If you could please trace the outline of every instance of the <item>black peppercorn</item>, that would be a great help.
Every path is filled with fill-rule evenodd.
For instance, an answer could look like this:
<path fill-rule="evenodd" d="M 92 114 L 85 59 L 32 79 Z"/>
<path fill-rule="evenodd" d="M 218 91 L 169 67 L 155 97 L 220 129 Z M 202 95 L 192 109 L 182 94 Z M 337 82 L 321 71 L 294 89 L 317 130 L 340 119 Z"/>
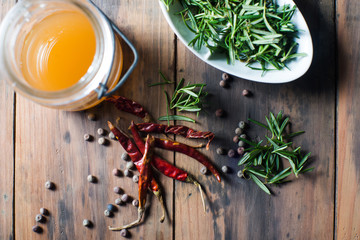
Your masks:
<path fill-rule="evenodd" d="M 52 190 L 55 188 L 55 184 L 53 182 L 49 181 L 48 180 L 45 184 L 45 188 Z"/>
<path fill-rule="evenodd" d="M 242 95 L 245 96 L 250 96 L 251 94 L 251 92 L 249 90 L 245 89 L 242 91 Z"/>
<path fill-rule="evenodd" d="M 242 134 L 241 133 L 240 138 L 247 139 L 247 135 L 246 134 Z"/>
<path fill-rule="evenodd" d="M 131 171 L 129 169 L 125 169 L 124 171 L 124 175 L 127 177 L 131 177 L 132 175 Z"/>
<path fill-rule="evenodd" d="M 36 222 L 44 222 L 45 218 L 40 214 L 37 214 L 35 218 Z"/>
<path fill-rule="evenodd" d="M 243 131 L 242 129 L 238 127 L 238 128 L 235 129 L 235 133 L 236 135 L 240 135 L 244 132 Z"/>
<path fill-rule="evenodd" d="M 102 128 L 98 128 L 97 133 L 102 136 L 104 136 L 106 133 L 106 131 Z"/>
<path fill-rule="evenodd" d="M 123 194 L 121 197 L 121 200 L 126 203 L 127 202 L 129 201 L 129 196 L 127 194 Z"/>
<path fill-rule="evenodd" d="M 121 188 L 116 186 L 116 187 L 113 188 L 114 193 L 119 194 L 123 193 L 122 192 L 122 189 Z"/>
<path fill-rule="evenodd" d="M 32 227 L 32 231 L 36 233 L 41 233 L 43 231 L 41 227 L 37 225 L 36 225 Z"/>
<path fill-rule="evenodd" d="M 216 149 L 216 153 L 219 155 L 224 155 L 225 154 L 225 150 L 222 148 L 220 147 Z"/>
<path fill-rule="evenodd" d="M 227 156 L 231 158 L 235 157 L 235 151 L 232 149 L 229 150 L 227 155 L 229 155 Z"/>
<path fill-rule="evenodd" d="M 86 219 L 84 219 L 83 222 L 83 226 L 86 227 L 90 228 L 92 226 L 92 222 L 90 220 Z"/>
<path fill-rule="evenodd" d="M 215 113 L 216 117 L 223 117 L 225 114 L 224 110 L 222 109 L 217 109 Z"/>
<path fill-rule="evenodd" d="M 104 215 L 107 217 L 111 217 L 112 216 L 112 212 L 107 209 L 104 211 Z"/>
<path fill-rule="evenodd" d="M 201 174 L 206 175 L 208 171 L 208 170 L 204 165 L 202 168 L 201 166 L 200 172 Z"/>
<path fill-rule="evenodd" d="M 244 147 L 245 146 L 245 142 L 243 141 L 239 141 L 238 144 L 239 147 Z"/>
<path fill-rule="evenodd" d="M 121 156 L 121 159 L 125 161 L 129 161 L 130 159 L 129 155 L 127 155 L 129 154 L 125 152 L 125 154 L 124 152 Z"/>
<path fill-rule="evenodd" d="M 132 202 L 132 205 L 136 207 L 140 206 L 139 205 L 139 201 L 136 199 L 135 198 Z"/>
<path fill-rule="evenodd" d="M 119 169 L 115 168 L 112 170 L 112 172 L 114 176 L 119 176 L 117 177 L 121 176 L 121 171 Z"/>
<path fill-rule="evenodd" d="M 246 125 L 247 124 L 243 121 L 240 121 L 239 124 L 239 128 L 241 129 L 245 129 Z"/>
<path fill-rule="evenodd" d="M 119 198 L 115 199 L 115 204 L 118 205 L 122 205 L 125 203 L 120 199 L 122 198 Z"/>
<path fill-rule="evenodd" d="M 96 183 L 97 181 L 96 177 L 92 175 L 88 175 L 87 177 L 87 181 L 91 183 Z"/>
<path fill-rule="evenodd" d="M 120 235 L 123 237 L 127 237 L 128 235 L 128 230 L 127 229 L 123 229 L 120 231 Z"/>
<path fill-rule="evenodd" d="M 239 141 L 239 137 L 238 136 L 234 136 L 233 138 L 233 142 L 236 143 L 240 142 Z"/>
<path fill-rule="evenodd" d="M 47 216 L 49 215 L 49 211 L 45 208 L 40 208 L 40 212 L 42 215 Z"/>
<path fill-rule="evenodd" d="M 84 134 L 84 140 L 87 141 L 92 141 L 92 136 L 88 134 Z"/>
<path fill-rule="evenodd" d="M 243 155 L 245 151 L 244 147 L 239 147 L 237 150 L 237 151 L 239 155 Z"/>
<path fill-rule="evenodd" d="M 89 119 L 87 120 L 94 121 L 96 120 L 96 115 L 93 113 L 89 113 L 87 117 Z"/>
<path fill-rule="evenodd" d="M 126 169 L 133 170 L 135 167 L 134 163 L 131 161 L 126 164 Z"/>
<path fill-rule="evenodd" d="M 227 82 L 225 80 L 221 80 L 219 83 L 220 86 L 224 88 L 227 88 L 228 86 Z"/>
<path fill-rule="evenodd" d="M 102 137 L 98 139 L 98 144 L 102 145 L 106 145 L 107 144 L 107 140 L 103 137 Z"/>
<path fill-rule="evenodd" d="M 112 204 L 108 204 L 107 206 L 107 210 L 108 210 L 112 212 L 116 212 L 117 210 L 116 206 Z"/>
<path fill-rule="evenodd" d="M 138 183 L 139 179 L 139 176 L 138 175 L 134 175 L 132 179 L 134 183 Z"/>
<path fill-rule="evenodd" d="M 222 76 L 222 80 L 225 80 L 226 81 L 230 79 L 230 77 L 227 73 L 223 73 Z"/>
<path fill-rule="evenodd" d="M 223 173 L 228 173 L 229 171 L 229 167 L 228 166 L 224 166 L 221 168 Z"/>
<path fill-rule="evenodd" d="M 237 176 L 240 178 L 243 178 L 244 176 L 243 172 L 244 171 L 240 170 L 237 172 Z"/>

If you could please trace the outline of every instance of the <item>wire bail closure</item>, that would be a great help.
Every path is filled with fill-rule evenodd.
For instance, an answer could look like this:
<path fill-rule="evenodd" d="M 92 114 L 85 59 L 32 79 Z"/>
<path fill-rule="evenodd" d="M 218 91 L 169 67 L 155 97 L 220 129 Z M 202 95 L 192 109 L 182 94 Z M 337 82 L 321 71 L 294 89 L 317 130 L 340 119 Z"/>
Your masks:
<path fill-rule="evenodd" d="M 114 44 L 114 52 L 113 56 L 115 56 L 115 32 L 119 35 L 130 48 L 134 55 L 134 59 L 132 63 L 128 69 L 116 85 L 112 90 L 108 92 L 108 88 L 107 85 L 109 80 L 110 74 L 110 70 L 109 72 L 104 83 L 99 83 L 99 87 L 95 90 L 98 94 L 98 99 L 101 99 L 102 97 L 106 97 L 110 96 L 122 86 L 133 71 L 136 66 L 138 62 L 138 55 L 137 51 L 134 46 L 130 41 L 120 30 L 115 24 L 97 5 L 90 0 L 87 0 L 93 5 L 94 5 L 107 21 L 112 28 L 114 30 L 112 31 L 113 35 L 112 36 Z M 113 66 L 114 62 L 114 57 L 113 57 L 111 66 Z"/>

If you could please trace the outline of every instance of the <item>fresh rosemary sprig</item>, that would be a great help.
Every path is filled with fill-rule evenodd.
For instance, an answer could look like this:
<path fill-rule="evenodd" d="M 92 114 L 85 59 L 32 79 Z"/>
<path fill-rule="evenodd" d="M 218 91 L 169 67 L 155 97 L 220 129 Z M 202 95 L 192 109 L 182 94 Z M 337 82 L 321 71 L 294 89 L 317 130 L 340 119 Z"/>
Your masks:
<path fill-rule="evenodd" d="M 246 152 L 240 160 L 238 164 L 244 167 L 242 171 L 244 177 L 248 177 L 254 181 L 259 187 L 267 193 L 271 195 L 270 191 L 266 185 L 273 184 L 279 184 L 285 182 L 287 177 L 293 173 L 297 178 L 300 173 L 304 173 L 313 170 L 313 168 L 305 168 L 306 165 L 311 153 L 307 153 L 304 157 L 301 151 L 301 147 L 294 147 L 292 142 L 287 141 L 292 138 L 305 132 L 302 131 L 293 133 L 287 133 L 286 128 L 289 123 L 289 117 L 284 118 L 282 112 L 280 111 L 277 116 L 270 112 L 269 117 L 265 117 L 267 125 L 251 119 L 248 120 L 262 127 L 269 131 L 271 136 L 264 135 L 266 139 L 265 144 L 261 144 L 265 141 L 254 142 L 246 139 L 240 138 L 240 140 L 246 142 L 250 147 L 244 150 Z M 283 163 L 284 160 L 289 162 L 290 167 L 284 168 Z"/>
<path fill-rule="evenodd" d="M 280 70 L 286 67 L 286 63 L 292 59 L 307 55 L 302 53 L 296 53 L 298 44 L 293 40 L 297 37 L 298 31 L 291 20 L 296 10 L 296 6 L 292 7 L 285 5 L 281 7 L 277 6 L 274 0 L 179 0 L 184 8 L 180 13 L 186 26 L 196 35 L 188 44 L 199 49 L 204 45 L 212 52 L 225 52 L 231 64 L 238 60 L 246 62 L 249 67 L 255 70 L 262 70 L 264 74 L 268 70 Z M 162 0 L 168 8 L 173 2 L 173 0 Z M 258 66 L 254 64 L 258 62 Z"/>

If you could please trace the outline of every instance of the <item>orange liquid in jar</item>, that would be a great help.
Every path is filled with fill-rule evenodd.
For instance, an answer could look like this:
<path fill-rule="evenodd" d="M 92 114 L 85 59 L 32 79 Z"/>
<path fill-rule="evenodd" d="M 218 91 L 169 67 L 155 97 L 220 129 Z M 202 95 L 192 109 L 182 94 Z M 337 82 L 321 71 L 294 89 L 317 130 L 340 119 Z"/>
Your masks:
<path fill-rule="evenodd" d="M 95 32 L 89 20 L 84 14 L 79 11 L 66 11 L 56 12 L 46 17 L 34 26 L 26 37 L 21 54 L 21 69 L 26 81 L 34 88 L 45 91 L 56 91 L 68 88 L 77 83 L 87 72 L 94 58 L 96 46 Z"/>

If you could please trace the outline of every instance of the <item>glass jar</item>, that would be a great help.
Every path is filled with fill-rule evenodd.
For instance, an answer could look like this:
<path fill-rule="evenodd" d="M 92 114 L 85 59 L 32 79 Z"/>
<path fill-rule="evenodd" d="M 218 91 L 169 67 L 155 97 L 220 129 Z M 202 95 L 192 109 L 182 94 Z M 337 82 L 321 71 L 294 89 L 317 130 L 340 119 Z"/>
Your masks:
<path fill-rule="evenodd" d="M 8 13 L 1 24 L 0 31 L 0 69 L 2 78 L 5 78 L 16 91 L 35 102 L 45 106 L 59 109 L 75 111 L 86 109 L 96 105 L 102 101 L 104 97 L 110 95 L 124 82 L 131 72 L 136 64 L 137 60 L 136 50 L 126 38 L 119 30 L 91 1 L 81 0 L 23 0 L 16 4 Z M 60 11 L 75 11 L 80 11 L 87 17 L 91 24 L 95 33 L 96 47 L 95 54 L 92 62 L 85 75 L 77 82 L 73 85 L 65 89 L 54 91 L 46 91 L 35 88 L 27 82 L 21 68 L 21 53 L 28 34 L 32 31 L 33 27 L 46 17 L 51 15 Z M 130 47 L 133 51 L 135 57 L 132 65 L 119 81 L 123 63 L 123 55 L 119 37 L 121 37 Z"/>

